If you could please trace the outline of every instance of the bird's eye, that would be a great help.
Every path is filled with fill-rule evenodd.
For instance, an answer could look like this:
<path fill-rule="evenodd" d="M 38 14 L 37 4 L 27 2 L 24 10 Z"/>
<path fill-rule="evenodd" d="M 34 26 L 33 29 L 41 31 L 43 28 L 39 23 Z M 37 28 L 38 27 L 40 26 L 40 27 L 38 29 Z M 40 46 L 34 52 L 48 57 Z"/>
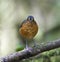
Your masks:
<path fill-rule="evenodd" d="M 28 20 L 33 21 L 35 19 L 31 18 L 28 18 Z"/>
<path fill-rule="evenodd" d="M 32 16 L 28 16 L 27 20 L 32 21 L 34 20 L 34 17 Z"/>

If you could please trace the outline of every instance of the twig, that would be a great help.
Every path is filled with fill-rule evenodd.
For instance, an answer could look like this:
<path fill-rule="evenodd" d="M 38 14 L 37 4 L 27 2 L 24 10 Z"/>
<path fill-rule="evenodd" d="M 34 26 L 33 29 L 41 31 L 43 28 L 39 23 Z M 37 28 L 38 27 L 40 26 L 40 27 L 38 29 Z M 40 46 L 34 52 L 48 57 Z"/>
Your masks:
<path fill-rule="evenodd" d="M 60 39 L 58 40 L 56 40 L 52 42 L 46 43 L 46 44 L 39 47 L 34 48 L 36 47 L 32 48 L 30 48 L 22 50 L 23 51 L 16 52 L 5 57 L 1 57 L 0 60 L 0 62 L 18 62 L 24 59 L 32 57 L 40 53 L 54 49 L 60 47 Z"/>

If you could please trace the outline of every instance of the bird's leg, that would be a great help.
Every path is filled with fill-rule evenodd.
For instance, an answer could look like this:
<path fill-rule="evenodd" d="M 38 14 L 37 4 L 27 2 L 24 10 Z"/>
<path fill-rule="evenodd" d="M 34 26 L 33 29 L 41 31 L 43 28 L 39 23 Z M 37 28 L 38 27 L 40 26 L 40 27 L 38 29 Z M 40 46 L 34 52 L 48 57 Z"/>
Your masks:
<path fill-rule="evenodd" d="M 39 48 L 39 46 L 33 38 L 34 46 L 32 47 Z"/>
<path fill-rule="evenodd" d="M 32 39 L 33 43 L 34 43 L 34 47 L 38 46 L 37 45 L 34 39 Z"/>
<path fill-rule="evenodd" d="M 26 39 L 26 49 L 28 49 L 28 43 Z"/>
<path fill-rule="evenodd" d="M 33 40 L 34 44 L 34 47 L 38 46 L 37 45 L 35 41 L 36 40 Z"/>

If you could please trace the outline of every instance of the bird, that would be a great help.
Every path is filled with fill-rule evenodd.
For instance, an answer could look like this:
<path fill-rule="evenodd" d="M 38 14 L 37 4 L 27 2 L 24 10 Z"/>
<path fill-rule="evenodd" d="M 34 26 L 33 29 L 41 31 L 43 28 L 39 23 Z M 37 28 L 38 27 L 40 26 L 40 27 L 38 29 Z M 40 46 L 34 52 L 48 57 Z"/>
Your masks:
<path fill-rule="evenodd" d="M 19 33 L 25 40 L 26 38 L 25 44 L 26 42 L 26 48 L 28 48 L 28 40 L 29 40 L 33 39 L 36 35 L 38 31 L 38 27 L 37 23 L 34 18 L 33 16 L 28 16 L 27 19 L 22 22 L 20 28 L 19 29 Z M 36 45 L 36 44 L 35 43 L 35 45 Z"/>

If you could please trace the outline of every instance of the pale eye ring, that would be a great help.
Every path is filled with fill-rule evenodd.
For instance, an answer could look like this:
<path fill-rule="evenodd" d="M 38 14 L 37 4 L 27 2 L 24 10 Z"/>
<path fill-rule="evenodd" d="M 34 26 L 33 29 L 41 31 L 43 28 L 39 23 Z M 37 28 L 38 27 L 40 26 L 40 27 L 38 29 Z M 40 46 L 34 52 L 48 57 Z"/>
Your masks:
<path fill-rule="evenodd" d="M 32 18 L 28 18 L 28 20 L 32 21 L 34 19 Z"/>
<path fill-rule="evenodd" d="M 28 16 L 27 20 L 32 21 L 34 20 L 34 17 L 32 16 Z"/>

